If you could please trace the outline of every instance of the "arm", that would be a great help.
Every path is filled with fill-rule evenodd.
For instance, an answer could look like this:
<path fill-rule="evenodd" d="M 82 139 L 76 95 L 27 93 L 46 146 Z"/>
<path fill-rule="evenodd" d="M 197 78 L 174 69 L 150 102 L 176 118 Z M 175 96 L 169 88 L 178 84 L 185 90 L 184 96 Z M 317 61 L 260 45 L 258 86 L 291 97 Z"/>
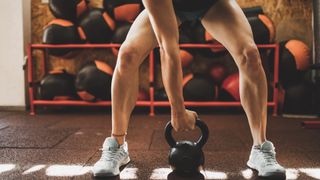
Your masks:
<path fill-rule="evenodd" d="M 186 110 L 184 104 L 182 85 L 182 71 L 181 62 L 179 54 L 179 48 L 178 43 L 179 39 L 178 28 L 178 23 L 173 9 L 172 0 L 142 0 L 148 12 L 149 17 L 151 24 L 156 36 L 160 48 L 161 56 L 161 61 L 162 77 L 163 81 L 171 106 L 171 110 L 173 127 L 177 130 L 185 129 L 189 129 L 194 127 L 194 121 L 196 114 L 194 113 L 186 113 Z"/>

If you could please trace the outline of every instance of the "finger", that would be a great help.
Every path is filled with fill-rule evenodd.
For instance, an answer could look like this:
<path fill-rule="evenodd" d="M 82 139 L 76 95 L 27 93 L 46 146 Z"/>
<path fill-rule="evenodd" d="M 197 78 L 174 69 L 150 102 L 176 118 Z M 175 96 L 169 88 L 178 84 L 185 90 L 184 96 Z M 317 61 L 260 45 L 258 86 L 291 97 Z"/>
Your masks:
<path fill-rule="evenodd" d="M 198 115 L 195 111 L 193 114 L 195 118 L 195 119 L 199 119 L 198 116 Z"/>

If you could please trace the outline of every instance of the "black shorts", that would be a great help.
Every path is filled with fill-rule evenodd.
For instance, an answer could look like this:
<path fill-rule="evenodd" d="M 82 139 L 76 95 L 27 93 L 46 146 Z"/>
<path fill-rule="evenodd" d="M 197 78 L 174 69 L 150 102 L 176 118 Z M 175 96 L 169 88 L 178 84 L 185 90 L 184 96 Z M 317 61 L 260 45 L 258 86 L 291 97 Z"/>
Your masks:
<path fill-rule="evenodd" d="M 205 8 L 200 9 L 195 11 L 187 11 L 175 10 L 175 13 L 177 17 L 178 17 L 181 22 L 182 23 L 186 21 L 196 20 L 197 19 L 201 20 L 201 19 L 206 13 L 217 1 L 218 0 L 213 1 L 212 0 L 212 4 L 209 5 Z"/>

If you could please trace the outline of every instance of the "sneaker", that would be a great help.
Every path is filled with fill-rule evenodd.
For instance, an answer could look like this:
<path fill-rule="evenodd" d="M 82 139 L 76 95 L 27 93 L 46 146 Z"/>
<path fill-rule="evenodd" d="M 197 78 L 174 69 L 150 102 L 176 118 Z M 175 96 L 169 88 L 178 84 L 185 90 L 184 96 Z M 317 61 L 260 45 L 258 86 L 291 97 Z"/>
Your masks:
<path fill-rule="evenodd" d="M 103 144 L 102 153 L 100 160 L 95 163 L 92 170 L 95 177 L 101 177 L 116 176 L 120 174 L 120 167 L 129 163 L 130 161 L 127 144 L 126 142 L 122 145 L 120 147 L 116 139 L 112 137 L 107 137 L 109 138 L 106 138 Z"/>
<path fill-rule="evenodd" d="M 260 177 L 276 179 L 285 179 L 286 177 L 286 172 L 284 168 L 280 165 L 278 163 L 276 159 L 276 154 L 274 146 L 271 141 L 265 141 L 264 143 L 259 146 L 261 147 L 253 147 L 248 161 L 247 164 L 250 168 L 258 171 L 258 176 Z"/>

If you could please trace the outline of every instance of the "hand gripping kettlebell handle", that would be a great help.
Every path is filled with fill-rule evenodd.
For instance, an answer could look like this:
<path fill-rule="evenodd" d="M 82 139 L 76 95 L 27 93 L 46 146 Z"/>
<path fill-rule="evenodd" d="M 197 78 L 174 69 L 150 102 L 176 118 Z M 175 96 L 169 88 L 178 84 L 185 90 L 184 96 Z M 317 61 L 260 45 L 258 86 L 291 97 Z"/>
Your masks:
<path fill-rule="evenodd" d="M 197 121 L 196 119 L 196 127 L 197 125 L 200 129 L 202 134 L 198 141 L 197 140 L 196 145 L 200 148 L 202 148 L 206 143 L 208 139 L 209 135 L 209 131 L 207 125 L 202 121 L 198 119 Z M 177 143 L 174 139 L 172 135 L 173 126 L 172 125 L 170 121 L 169 121 L 165 127 L 165 138 L 170 147 L 174 147 L 176 144 Z"/>

